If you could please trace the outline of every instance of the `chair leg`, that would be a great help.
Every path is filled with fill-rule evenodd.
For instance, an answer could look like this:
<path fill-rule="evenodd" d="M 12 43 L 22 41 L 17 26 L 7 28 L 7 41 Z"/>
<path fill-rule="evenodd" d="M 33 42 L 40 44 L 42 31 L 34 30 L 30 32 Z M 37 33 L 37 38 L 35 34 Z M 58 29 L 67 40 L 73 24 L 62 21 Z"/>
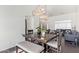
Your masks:
<path fill-rule="evenodd" d="M 16 53 L 18 53 L 18 47 L 16 45 Z"/>
<path fill-rule="evenodd" d="M 61 46 L 58 46 L 57 51 L 57 53 L 60 53 L 61 51 Z"/>
<path fill-rule="evenodd" d="M 77 48 L 77 39 L 75 39 L 75 44 Z"/>
<path fill-rule="evenodd" d="M 49 52 L 50 47 L 47 45 L 46 46 L 46 52 Z"/>

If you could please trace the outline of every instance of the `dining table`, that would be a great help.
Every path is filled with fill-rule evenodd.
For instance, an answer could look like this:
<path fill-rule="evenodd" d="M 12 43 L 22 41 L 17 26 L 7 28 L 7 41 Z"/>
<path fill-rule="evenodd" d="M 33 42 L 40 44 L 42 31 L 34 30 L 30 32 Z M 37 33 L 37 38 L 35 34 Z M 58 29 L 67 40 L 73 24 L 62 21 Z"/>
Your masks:
<path fill-rule="evenodd" d="M 45 49 L 44 48 L 44 53 L 46 53 L 46 43 L 57 37 L 59 34 L 58 33 L 56 34 L 45 34 L 45 36 L 43 37 L 41 36 L 40 38 L 39 36 L 34 34 L 24 35 L 25 39 L 27 36 L 30 40 L 31 42 L 36 41 L 43 44 Z M 30 38 L 31 38 L 32 39 L 30 39 Z"/>

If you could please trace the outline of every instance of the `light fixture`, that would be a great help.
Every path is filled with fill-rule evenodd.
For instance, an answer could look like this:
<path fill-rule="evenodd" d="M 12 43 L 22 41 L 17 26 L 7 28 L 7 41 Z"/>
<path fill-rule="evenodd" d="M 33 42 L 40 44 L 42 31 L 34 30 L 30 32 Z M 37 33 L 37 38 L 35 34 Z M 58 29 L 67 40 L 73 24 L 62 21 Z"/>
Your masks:
<path fill-rule="evenodd" d="M 48 16 L 46 15 L 42 15 L 41 14 L 40 19 L 47 20 L 48 20 Z"/>
<path fill-rule="evenodd" d="M 48 18 L 48 16 L 47 16 L 45 8 L 44 8 L 41 6 L 36 6 L 38 7 L 34 10 L 33 11 L 33 15 L 35 16 L 39 16 L 40 19 L 47 20 Z"/>
<path fill-rule="evenodd" d="M 48 29 L 48 24 L 47 23 L 48 17 L 47 12 L 45 6 L 44 6 L 40 5 L 42 6 L 38 6 L 32 11 L 34 12 L 32 12 L 34 16 L 38 16 L 39 18 L 39 25 L 42 27 L 40 28 Z"/>

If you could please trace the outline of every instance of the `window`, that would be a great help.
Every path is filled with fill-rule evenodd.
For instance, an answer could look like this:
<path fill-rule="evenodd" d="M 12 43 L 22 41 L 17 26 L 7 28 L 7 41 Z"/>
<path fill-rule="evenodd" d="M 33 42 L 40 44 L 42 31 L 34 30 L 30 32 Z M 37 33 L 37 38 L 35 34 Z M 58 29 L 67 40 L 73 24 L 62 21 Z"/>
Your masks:
<path fill-rule="evenodd" d="M 72 22 L 71 20 L 63 20 L 61 21 L 56 21 L 55 24 L 55 29 L 71 29 L 72 27 L 71 28 Z"/>

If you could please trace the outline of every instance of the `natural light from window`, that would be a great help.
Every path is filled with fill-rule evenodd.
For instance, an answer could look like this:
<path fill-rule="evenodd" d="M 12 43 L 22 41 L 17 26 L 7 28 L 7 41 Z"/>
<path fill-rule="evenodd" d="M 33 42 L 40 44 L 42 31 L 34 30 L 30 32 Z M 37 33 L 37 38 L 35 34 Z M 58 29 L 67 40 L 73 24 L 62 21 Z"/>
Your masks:
<path fill-rule="evenodd" d="M 70 20 L 62 20 L 58 21 L 55 21 L 55 30 L 58 29 L 71 29 L 72 27 L 72 21 Z"/>

